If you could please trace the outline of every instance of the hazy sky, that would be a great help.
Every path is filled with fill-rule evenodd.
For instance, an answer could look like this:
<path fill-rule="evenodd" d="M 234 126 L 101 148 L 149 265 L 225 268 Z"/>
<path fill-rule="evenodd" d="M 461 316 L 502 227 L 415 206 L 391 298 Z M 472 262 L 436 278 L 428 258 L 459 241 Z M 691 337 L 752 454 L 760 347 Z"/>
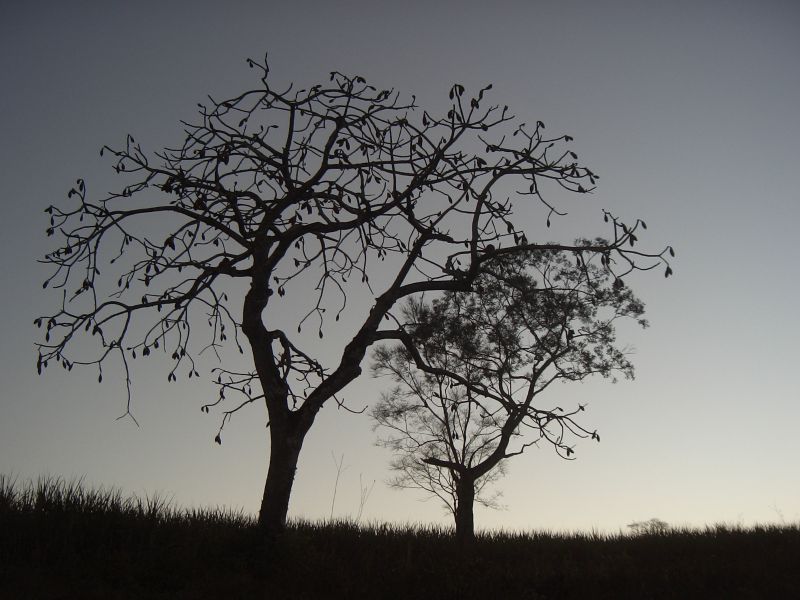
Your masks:
<path fill-rule="evenodd" d="M 602 176 L 596 194 L 568 204 L 570 212 L 555 229 L 602 235 L 601 208 L 648 221 L 647 247 L 672 244 L 678 253 L 673 279 L 654 272 L 634 278 L 635 289 L 645 301 L 652 326 L 643 332 L 626 327 L 620 338 L 636 347 L 637 380 L 613 385 L 602 380 L 558 389 L 565 402 L 590 402 L 585 424 L 598 428 L 603 442 L 580 442 L 575 462 L 566 463 L 545 446 L 509 462 L 510 473 L 501 483 L 506 511 L 477 510 L 476 521 L 482 527 L 616 530 L 631 521 L 657 517 L 674 524 L 800 520 L 800 403 L 799 360 L 800 194 L 794 177 L 800 167 L 800 7 L 795 1 L 465 2 L 19 2 L 5 0 L 0 8 L 2 224 L 2 338 L 0 354 L 0 471 L 25 478 L 45 474 L 86 477 L 89 483 L 121 486 L 132 493 L 163 492 L 182 505 L 225 505 L 257 511 L 267 465 L 266 416 L 260 405 L 238 414 L 226 428 L 224 445 L 213 444 L 219 416 L 201 414 L 199 406 L 217 395 L 209 381 L 170 384 L 158 369 L 135 372 L 133 409 L 142 427 L 114 419 L 124 411 L 124 386 L 115 380 L 97 384 L 95 371 L 36 375 L 33 318 L 53 310 L 60 297 L 40 287 L 49 271 L 35 262 L 49 249 L 44 207 L 64 200 L 76 177 L 84 177 L 92 196 L 120 188 L 109 163 L 97 155 L 100 145 L 121 143 L 128 132 L 152 151 L 180 141 L 179 119 L 191 119 L 205 95 L 231 96 L 255 84 L 244 58 L 268 55 L 276 81 L 308 86 L 325 81 L 331 69 L 364 76 L 373 84 L 416 94 L 421 107 L 441 108 L 454 81 L 473 89 L 493 82 L 493 100 L 510 106 L 522 121 L 544 120 L 550 131 L 571 134 L 581 161 Z M 366 519 L 447 523 L 450 519 L 434 501 L 420 502 L 421 494 L 388 489 L 387 451 L 375 447 L 370 419 L 325 407 L 305 444 L 289 514 L 315 518 L 329 515 L 336 473 L 332 454 L 344 461 L 334 514 L 341 517 L 359 511 L 359 484 L 378 480 L 363 512 Z M 366 376 L 345 393 L 355 407 L 372 404 L 384 383 Z"/>

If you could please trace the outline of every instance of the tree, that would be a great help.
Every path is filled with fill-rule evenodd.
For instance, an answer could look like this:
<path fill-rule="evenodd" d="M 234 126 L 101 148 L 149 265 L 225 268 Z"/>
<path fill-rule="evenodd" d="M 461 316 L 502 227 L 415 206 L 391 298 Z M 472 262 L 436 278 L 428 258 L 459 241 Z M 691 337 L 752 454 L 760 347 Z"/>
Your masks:
<path fill-rule="evenodd" d="M 413 298 L 405 306 L 402 345 L 375 349 L 374 374 L 391 376 L 397 385 L 383 396 L 372 412 L 377 426 L 389 431 L 389 435 L 378 442 L 396 453 L 392 466 L 399 476 L 392 482 L 399 487 L 421 488 L 440 498 L 453 513 L 457 538 L 466 541 L 474 537 L 473 501 L 492 506 L 492 499 L 482 495 L 487 484 L 501 477 L 505 460 L 544 440 L 566 459 L 573 455 L 572 437 L 599 439 L 597 432 L 586 429 L 575 420 L 584 404 L 568 410 L 542 403 L 540 397 L 554 382 L 580 381 L 594 374 L 612 378 L 617 373 L 632 379 L 634 370 L 624 351 L 616 347 L 615 323 L 621 319 L 633 319 L 645 327 L 644 307 L 622 280 L 613 276 L 601 262 L 602 253 L 569 258 L 562 250 L 516 252 L 484 263 L 471 291 L 449 291 L 429 303 Z M 598 239 L 592 244 L 600 246 L 607 242 Z"/>
<path fill-rule="evenodd" d="M 488 86 L 469 99 L 459 84 L 450 89 L 450 107 L 444 117 L 433 117 L 393 91 L 373 88 L 361 77 L 332 72 L 328 83 L 304 89 L 279 89 L 270 84 L 268 62 L 247 61 L 259 76 L 259 85 L 230 99 L 201 105 L 196 122 L 184 122 L 185 137 L 177 147 L 148 153 L 129 134 L 123 147 L 101 149 L 113 156 L 114 169 L 127 179 L 121 190 L 96 201 L 89 198 L 83 179 L 70 192 L 72 205 L 46 208 L 51 217 L 47 235 L 61 235 L 59 247 L 44 258 L 55 271 L 45 283 L 64 290 L 60 309 L 35 321 L 47 331 L 39 347 L 38 370 L 56 362 L 68 370 L 79 364 L 101 370 L 114 357 L 125 372 L 128 415 L 131 407 L 131 361 L 161 349 L 172 361 L 168 379 L 200 375 L 199 352 L 249 345 L 253 369 L 242 373 L 222 366 L 213 370 L 221 396 L 201 409 L 223 408 L 221 426 L 240 409 L 256 401 L 266 404 L 271 454 L 258 521 L 269 532 L 283 529 L 297 463 L 304 439 L 323 405 L 341 401 L 340 392 L 362 373 L 361 363 L 372 343 L 398 336 L 397 330 L 381 330 L 400 300 L 425 292 L 470 289 L 483 263 L 497 255 L 535 247 L 513 223 L 509 191 L 516 188 L 521 199 L 541 202 L 549 218 L 557 208 L 541 194 L 547 182 L 574 193 L 591 192 L 596 176 L 563 147 L 570 136 L 547 137 L 543 124 L 514 126 L 510 110 L 485 103 Z M 630 228 L 614 218 L 614 241 L 582 247 L 554 244 L 540 247 L 601 252 L 626 270 L 669 264 L 666 254 L 634 251 L 639 222 Z M 350 332 L 333 356 L 319 351 L 316 341 L 342 317 Z M 91 333 L 97 349 L 91 356 L 81 355 L 80 333 Z M 348 298 L 371 296 L 372 306 L 360 313 L 348 306 Z M 239 404 L 222 404 L 226 393 L 239 395 Z M 309 309 L 295 319 L 287 306 Z"/>

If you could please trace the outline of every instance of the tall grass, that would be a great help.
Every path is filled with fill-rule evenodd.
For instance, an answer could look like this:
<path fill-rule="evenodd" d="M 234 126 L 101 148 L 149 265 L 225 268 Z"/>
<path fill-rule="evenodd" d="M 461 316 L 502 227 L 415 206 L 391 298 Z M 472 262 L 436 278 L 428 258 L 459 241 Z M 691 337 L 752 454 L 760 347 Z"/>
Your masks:
<path fill-rule="evenodd" d="M 90 488 L 84 485 L 83 478 L 68 480 L 59 477 L 43 476 L 34 481 L 27 480 L 20 486 L 16 477 L 0 474 L 0 510 L 8 516 L 12 514 L 22 515 L 41 514 L 55 515 L 62 514 L 103 515 L 140 521 L 177 523 L 184 522 L 195 525 L 208 524 L 219 524 L 229 527 L 248 527 L 254 525 L 254 520 L 242 510 L 236 511 L 225 508 L 203 509 L 182 509 L 175 507 L 170 499 L 156 494 L 144 496 L 126 495 L 118 488 Z"/>
<path fill-rule="evenodd" d="M 459 547 L 449 528 L 422 525 L 362 524 L 339 520 L 326 522 L 292 521 L 283 537 L 264 539 L 251 516 L 226 509 L 180 509 L 163 496 L 130 497 L 113 488 L 89 488 L 80 481 L 49 477 L 23 483 L 0 474 L 0 597 L 17 598 L 483 598 L 800 598 L 800 525 L 745 527 L 714 526 L 703 529 L 673 529 L 632 535 L 566 534 L 547 532 L 481 532 L 471 547 Z"/>

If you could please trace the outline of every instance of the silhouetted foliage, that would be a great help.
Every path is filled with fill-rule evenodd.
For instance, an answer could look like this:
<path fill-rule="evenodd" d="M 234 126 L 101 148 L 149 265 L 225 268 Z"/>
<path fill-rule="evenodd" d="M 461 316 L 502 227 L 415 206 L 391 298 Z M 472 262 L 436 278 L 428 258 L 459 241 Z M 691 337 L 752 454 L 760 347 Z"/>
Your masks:
<path fill-rule="evenodd" d="M 113 156 L 115 170 L 128 179 L 120 191 L 98 200 L 91 199 L 82 179 L 70 193 L 72 204 L 47 207 L 51 219 L 47 234 L 60 236 L 59 247 L 44 258 L 55 270 L 45 284 L 64 291 L 60 309 L 35 321 L 47 331 L 39 349 L 38 370 L 56 363 L 69 370 L 76 365 L 93 366 L 101 379 L 107 361 L 116 356 L 124 370 L 131 410 L 131 361 L 160 350 L 173 362 L 167 379 L 200 375 L 199 352 L 218 352 L 230 344 L 244 352 L 244 340 L 251 347 L 253 370 L 242 372 L 224 368 L 214 370 L 220 399 L 201 408 L 206 412 L 221 405 L 223 427 L 232 414 L 254 401 L 266 403 L 270 432 L 270 461 L 260 515 L 261 524 L 276 531 L 283 528 L 299 452 L 319 410 L 360 375 L 362 361 L 369 347 L 378 340 L 397 337 L 401 330 L 382 330 L 382 324 L 396 322 L 392 312 L 402 299 L 425 292 L 469 290 L 486 261 L 517 250 L 539 248 L 601 253 L 608 266 L 621 272 L 668 264 L 667 250 L 651 254 L 634 248 L 642 222 L 629 226 L 608 215 L 614 239 L 585 245 L 532 244 L 514 223 L 508 194 L 543 204 L 547 219 L 558 210 L 542 193 L 547 182 L 570 192 L 588 193 L 597 179 L 565 146 L 570 136 L 546 136 L 543 122 L 531 127 L 516 123 L 508 108 L 488 104 L 485 87 L 470 99 L 460 84 L 450 90 L 451 106 L 443 117 L 433 116 L 392 90 L 372 87 L 361 77 L 332 72 L 329 82 L 298 90 L 273 87 L 266 62 L 247 61 L 259 76 L 259 85 L 234 97 L 201 105 L 197 120 L 185 123 L 185 138 L 177 147 L 149 153 L 130 135 L 121 148 L 102 148 Z M 346 336 L 338 331 L 333 354 L 318 343 L 341 317 Z M 372 298 L 368 309 L 347 311 L 349 300 L 364 294 Z M 96 353 L 76 341 L 85 333 L 96 342 Z M 226 394 L 239 396 L 235 404 L 222 406 Z"/>
<path fill-rule="evenodd" d="M 492 507 L 495 498 L 481 494 L 487 484 L 502 475 L 503 461 L 544 440 L 565 458 L 572 458 L 571 437 L 599 439 L 597 432 L 585 429 L 575 418 L 584 408 L 583 403 L 568 409 L 542 402 L 541 394 L 556 382 L 580 381 L 594 374 L 612 378 L 617 372 L 631 379 L 634 370 L 623 349 L 616 347 L 615 323 L 620 319 L 634 319 L 645 327 L 644 307 L 622 280 L 613 276 L 600 262 L 602 254 L 567 255 L 564 251 L 534 250 L 498 256 L 485 263 L 470 292 L 446 292 L 428 304 L 422 298 L 407 301 L 401 346 L 377 348 L 373 369 L 376 375 L 389 374 L 398 385 L 384 395 L 371 413 L 378 426 L 390 433 L 379 442 L 397 455 L 391 467 L 400 473 L 393 483 L 399 487 L 419 487 L 440 498 L 455 516 L 457 535 L 465 539 L 473 538 L 473 500 Z M 603 246 L 606 240 L 594 240 L 593 245 Z M 579 240 L 575 245 L 590 245 L 588 241 Z"/>

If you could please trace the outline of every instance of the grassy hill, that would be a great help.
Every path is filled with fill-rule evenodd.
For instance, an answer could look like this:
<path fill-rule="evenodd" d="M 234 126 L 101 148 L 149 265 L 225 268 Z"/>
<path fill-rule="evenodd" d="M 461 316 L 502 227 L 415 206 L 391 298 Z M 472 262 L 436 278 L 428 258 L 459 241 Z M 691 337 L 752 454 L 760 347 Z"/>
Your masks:
<path fill-rule="evenodd" d="M 281 539 L 264 540 L 250 516 L 222 509 L 181 510 L 158 498 L 126 497 L 116 490 L 88 489 L 80 483 L 51 478 L 21 485 L 0 474 L 0 598 L 267 598 L 271 599 L 378 598 L 540 599 L 548 598 L 800 598 L 800 525 L 745 528 L 718 526 L 700 530 L 676 529 L 639 535 L 559 534 L 551 533 L 481 534 L 470 548 L 460 548 L 447 528 L 374 524 L 293 522 Z"/>

